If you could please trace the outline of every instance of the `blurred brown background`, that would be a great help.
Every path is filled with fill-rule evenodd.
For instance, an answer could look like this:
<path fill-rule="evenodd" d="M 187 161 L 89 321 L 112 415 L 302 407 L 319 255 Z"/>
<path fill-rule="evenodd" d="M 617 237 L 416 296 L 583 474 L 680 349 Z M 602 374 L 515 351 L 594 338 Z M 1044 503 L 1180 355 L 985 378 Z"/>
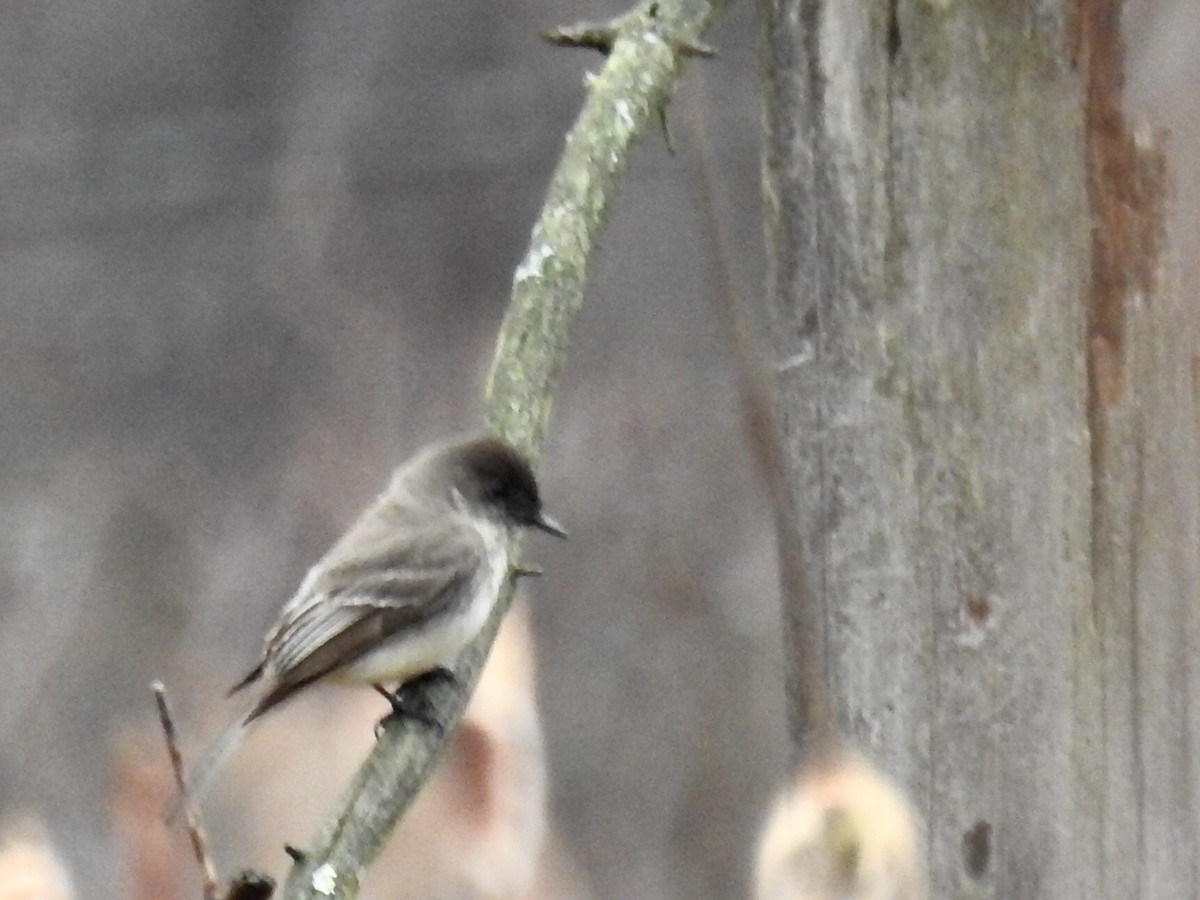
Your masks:
<path fill-rule="evenodd" d="M 185 731 L 201 744 L 237 709 L 220 698 L 251 661 L 278 606 L 341 527 L 382 484 L 390 468 L 426 439 L 478 423 L 480 385 L 513 272 L 595 57 L 541 44 L 538 28 L 621 12 L 625 3 L 339 3 L 328 0 L 52 0 L 0 4 L 0 417 L 0 501 L 7 512 L 0 552 L 0 814 L 35 813 L 60 851 L 83 897 L 125 897 L 131 852 L 112 804 L 124 781 L 113 755 L 166 765 L 152 728 L 151 677 L 165 678 Z M 710 139 L 733 278 L 754 307 L 761 281 L 753 4 L 735 2 L 711 37 L 722 56 L 691 70 L 673 114 L 677 158 L 654 135 L 639 149 L 612 219 L 561 391 L 544 464 L 547 500 L 573 533 L 568 545 L 535 541 L 530 556 L 548 569 L 530 601 L 553 838 L 596 898 L 713 898 L 745 895 L 756 828 L 787 761 L 771 522 L 738 424 L 729 347 L 719 325 L 689 111 L 701 110 Z M 368 742 L 378 699 L 332 692 L 274 716 L 211 804 L 220 865 L 283 868 L 282 842 L 302 843 Z M 1200 7 L 1191 0 L 1139 0 L 1128 9 L 1131 101 L 1173 132 L 1176 243 L 1185 292 L 1200 275 Z"/>

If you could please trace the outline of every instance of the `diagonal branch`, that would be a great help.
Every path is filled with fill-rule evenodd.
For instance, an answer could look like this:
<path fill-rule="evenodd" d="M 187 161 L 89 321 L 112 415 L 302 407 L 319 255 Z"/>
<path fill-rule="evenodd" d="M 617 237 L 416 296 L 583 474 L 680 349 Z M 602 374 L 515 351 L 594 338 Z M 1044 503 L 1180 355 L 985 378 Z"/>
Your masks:
<path fill-rule="evenodd" d="M 539 219 L 533 229 L 529 250 L 515 273 L 511 303 L 502 327 L 486 391 L 490 422 L 526 452 L 536 452 L 548 420 L 559 368 L 565 356 L 571 324 L 581 306 L 588 265 L 632 145 L 649 126 L 657 124 L 659 112 L 666 105 L 680 70 L 684 48 L 695 46 L 701 30 L 723 5 L 723 0 L 652 0 L 614 21 L 610 27 L 618 35 L 599 73 L 589 78 L 590 94 L 568 138 Z"/>
<path fill-rule="evenodd" d="M 601 71 L 589 79 L 588 97 L 568 137 L 527 253 L 515 273 L 510 306 L 500 330 L 495 356 L 486 384 L 486 408 L 491 426 L 535 459 L 550 417 L 553 395 L 568 346 L 572 324 L 581 306 L 590 262 L 633 142 L 656 124 L 679 75 L 682 59 L 698 46 L 701 31 L 724 5 L 724 0 L 648 0 L 611 24 L 616 37 Z M 364 873 L 427 778 L 452 729 L 464 711 L 469 693 L 438 679 L 423 689 L 424 698 L 446 726 L 442 732 L 403 720 L 390 723 L 348 789 L 337 815 L 323 828 L 310 849 L 300 853 L 281 895 L 289 900 L 355 897 Z M 511 583 L 504 591 L 487 625 L 454 667 L 459 681 L 472 689 L 511 598 Z"/>

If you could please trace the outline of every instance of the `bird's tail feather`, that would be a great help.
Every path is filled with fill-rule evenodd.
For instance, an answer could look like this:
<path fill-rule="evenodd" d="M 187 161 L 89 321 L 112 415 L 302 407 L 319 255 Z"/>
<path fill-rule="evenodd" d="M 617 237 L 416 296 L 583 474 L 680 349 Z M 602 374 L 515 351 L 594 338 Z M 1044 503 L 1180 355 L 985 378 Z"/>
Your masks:
<path fill-rule="evenodd" d="M 222 732 L 206 750 L 187 778 L 187 790 L 189 801 L 198 804 L 210 788 L 223 767 L 241 743 L 251 722 L 248 716 L 238 718 Z M 167 819 L 168 823 L 172 823 L 178 819 L 183 807 L 183 797 L 179 795 L 171 806 Z"/>

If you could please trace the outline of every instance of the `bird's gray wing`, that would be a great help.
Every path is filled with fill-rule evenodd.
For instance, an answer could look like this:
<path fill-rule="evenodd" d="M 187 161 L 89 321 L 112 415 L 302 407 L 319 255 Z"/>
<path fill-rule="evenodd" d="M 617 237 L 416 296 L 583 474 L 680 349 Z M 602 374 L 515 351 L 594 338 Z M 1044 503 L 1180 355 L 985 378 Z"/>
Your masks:
<path fill-rule="evenodd" d="M 478 531 L 458 519 L 439 518 L 426 523 L 404 522 L 394 527 L 359 528 L 337 544 L 307 578 L 295 597 L 286 605 L 268 640 L 265 657 L 268 687 L 246 720 L 254 719 L 307 684 L 359 658 L 389 636 L 438 614 L 467 594 L 487 552 Z"/>

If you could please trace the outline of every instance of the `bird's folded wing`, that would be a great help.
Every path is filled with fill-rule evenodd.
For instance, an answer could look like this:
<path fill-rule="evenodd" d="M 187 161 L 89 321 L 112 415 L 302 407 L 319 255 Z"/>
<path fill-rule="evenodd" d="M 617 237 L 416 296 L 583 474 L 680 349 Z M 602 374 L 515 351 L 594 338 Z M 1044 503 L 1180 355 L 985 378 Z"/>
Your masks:
<path fill-rule="evenodd" d="M 404 540 L 381 540 L 357 544 L 357 552 L 340 561 L 331 552 L 285 609 L 267 648 L 273 683 L 250 714 L 253 719 L 301 687 L 355 660 L 390 636 L 451 608 L 456 602 L 466 602 L 486 550 L 475 529 L 442 525 L 420 529 L 398 529 Z"/>

